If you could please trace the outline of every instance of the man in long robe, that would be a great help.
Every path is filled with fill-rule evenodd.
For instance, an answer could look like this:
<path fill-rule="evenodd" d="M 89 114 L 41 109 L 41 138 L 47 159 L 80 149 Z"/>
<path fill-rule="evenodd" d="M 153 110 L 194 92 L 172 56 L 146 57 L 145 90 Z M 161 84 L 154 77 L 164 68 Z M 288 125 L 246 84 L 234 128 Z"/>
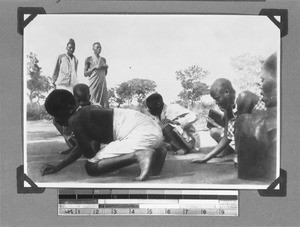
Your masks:
<path fill-rule="evenodd" d="M 108 66 L 106 63 L 106 59 L 100 56 L 101 50 L 102 50 L 101 46 L 99 42 L 94 42 L 93 47 L 94 55 L 87 58 L 85 62 L 84 73 L 85 77 L 88 77 L 89 81 L 89 87 L 91 96 L 91 100 L 90 100 L 92 103 L 99 104 L 103 107 L 107 107 L 109 106 L 108 101 L 108 95 L 106 79 L 107 72 Z"/>

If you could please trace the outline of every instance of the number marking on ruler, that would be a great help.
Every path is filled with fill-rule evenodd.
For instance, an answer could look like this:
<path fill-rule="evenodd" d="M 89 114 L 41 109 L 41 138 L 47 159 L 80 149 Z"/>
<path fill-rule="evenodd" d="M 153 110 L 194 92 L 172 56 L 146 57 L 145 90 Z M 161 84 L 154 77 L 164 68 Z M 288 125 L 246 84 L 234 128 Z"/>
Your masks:
<path fill-rule="evenodd" d="M 175 215 L 208 216 L 238 216 L 238 191 L 234 190 L 164 190 L 127 190 L 121 190 L 119 191 L 115 189 L 111 190 L 94 190 L 90 193 L 91 190 L 86 190 L 81 192 L 78 190 L 71 191 L 69 188 L 68 191 L 59 191 L 58 196 L 58 215 L 73 216 L 81 216 L 114 215 Z"/>

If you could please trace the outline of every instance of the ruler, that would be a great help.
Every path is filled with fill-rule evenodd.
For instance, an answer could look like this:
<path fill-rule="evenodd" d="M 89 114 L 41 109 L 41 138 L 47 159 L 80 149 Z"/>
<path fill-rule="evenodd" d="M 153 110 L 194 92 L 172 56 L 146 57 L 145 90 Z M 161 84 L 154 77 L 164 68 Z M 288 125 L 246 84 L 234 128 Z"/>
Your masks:
<path fill-rule="evenodd" d="M 119 189 L 58 189 L 58 215 L 71 216 L 91 216 L 114 215 L 179 215 L 202 216 L 238 216 L 238 201 L 239 195 L 237 190 L 169 190 Z"/>

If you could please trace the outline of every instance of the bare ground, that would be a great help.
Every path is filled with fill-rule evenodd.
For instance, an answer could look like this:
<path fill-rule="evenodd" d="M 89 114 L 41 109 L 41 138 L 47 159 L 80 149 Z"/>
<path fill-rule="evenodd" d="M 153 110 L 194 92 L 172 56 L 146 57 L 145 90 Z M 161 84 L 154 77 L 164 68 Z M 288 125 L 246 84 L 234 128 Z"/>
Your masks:
<path fill-rule="evenodd" d="M 199 131 L 201 142 L 201 151 L 198 153 L 193 153 L 182 156 L 178 156 L 168 153 L 166 159 L 163 169 L 160 175 L 152 177 L 145 182 L 134 182 L 131 180 L 139 174 L 139 169 L 138 165 L 133 165 L 105 175 L 97 177 L 91 177 L 87 175 L 84 166 L 86 159 L 81 158 L 57 173 L 45 176 L 41 176 L 41 168 L 46 164 L 56 164 L 63 160 L 65 156 L 59 152 L 68 148 L 64 141 L 62 136 L 59 135 L 51 121 L 27 121 L 27 128 L 27 157 L 26 161 L 27 167 L 27 175 L 36 183 L 54 183 L 59 186 L 66 187 L 70 184 L 77 184 L 81 187 L 85 187 L 86 183 L 95 184 L 131 184 L 135 187 L 139 187 L 142 185 L 157 187 L 172 187 L 174 184 L 180 187 L 183 185 L 194 187 L 200 187 L 208 184 L 223 188 L 231 188 L 235 189 L 248 187 L 252 188 L 258 186 L 270 184 L 262 181 L 255 181 L 238 179 L 237 174 L 237 169 L 232 161 L 227 161 L 224 159 L 212 159 L 210 163 L 202 164 L 191 163 L 190 161 L 196 157 L 203 156 L 208 152 L 216 145 L 215 141 L 211 138 L 208 131 Z"/>

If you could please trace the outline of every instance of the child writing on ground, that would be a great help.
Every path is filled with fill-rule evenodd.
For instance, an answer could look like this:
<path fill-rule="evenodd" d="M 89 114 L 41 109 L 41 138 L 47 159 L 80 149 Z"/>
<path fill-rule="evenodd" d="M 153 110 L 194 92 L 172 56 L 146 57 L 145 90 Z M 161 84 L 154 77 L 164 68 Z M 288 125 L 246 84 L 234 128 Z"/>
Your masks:
<path fill-rule="evenodd" d="M 83 155 L 88 158 L 85 167 L 88 175 L 93 176 L 97 176 L 108 173 L 133 164 L 138 163 L 140 167 L 140 175 L 133 180 L 140 181 L 145 180 L 151 175 L 156 175 L 161 172 L 166 156 L 166 150 L 160 149 L 163 138 L 160 126 L 149 117 L 137 111 L 126 109 L 119 109 L 99 108 L 91 105 L 77 108 L 73 95 L 69 91 L 57 89 L 51 92 L 45 102 L 46 111 L 53 116 L 58 124 L 69 127 L 73 133 L 77 142 L 76 146 L 71 152 L 63 161 L 56 165 L 46 165 L 42 170 L 42 175 L 52 174 L 59 171 L 75 161 Z M 90 143 L 92 141 L 107 144 L 104 148 L 97 152 Z"/>
<path fill-rule="evenodd" d="M 207 119 L 211 124 L 215 126 L 210 129 L 210 133 L 212 138 L 218 143 L 204 158 L 198 158 L 191 161 L 197 163 L 205 163 L 218 155 L 220 157 L 235 153 L 234 134 L 234 127 L 237 116 L 238 115 L 246 113 L 250 113 L 253 109 L 264 108 L 260 101 L 258 96 L 253 93 L 249 91 L 245 91 L 241 93 L 235 102 L 236 93 L 231 83 L 228 79 L 222 78 L 218 78 L 212 85 L 210 89 L 210 94 L 224 115 L 223 117 L 225 121 L 225 126 L 223 127 L 217 124 L 211 119 Z M 235 105 L 237 105 L 237 110 L 235 113 Z M 237 162 L 236 156 L 233 161 Z"/>
<path fill-rule="evenodd" d="M 79 83 L 81 84 L 76 84 L 73 89 L 73 92 L 77 108 L 84 107 L 82 106 L 93 105 L 90 101 L 90 94 L 89 87 L 85 84 Z M 76 141 L 68 127 L 62 126 L 57 123 L 54 120 L 53 123 L 57 129 L 61 134 L 64 138 L 69 148 L 69 149 L 66 150 L 59 153 L 63 154 L 69 154 L 74 147 L 75 147 L 77 142 Z M 93 146 L 95 146 L 95 150 L 100 148 L 100 144 L 94 143 Z"/>

